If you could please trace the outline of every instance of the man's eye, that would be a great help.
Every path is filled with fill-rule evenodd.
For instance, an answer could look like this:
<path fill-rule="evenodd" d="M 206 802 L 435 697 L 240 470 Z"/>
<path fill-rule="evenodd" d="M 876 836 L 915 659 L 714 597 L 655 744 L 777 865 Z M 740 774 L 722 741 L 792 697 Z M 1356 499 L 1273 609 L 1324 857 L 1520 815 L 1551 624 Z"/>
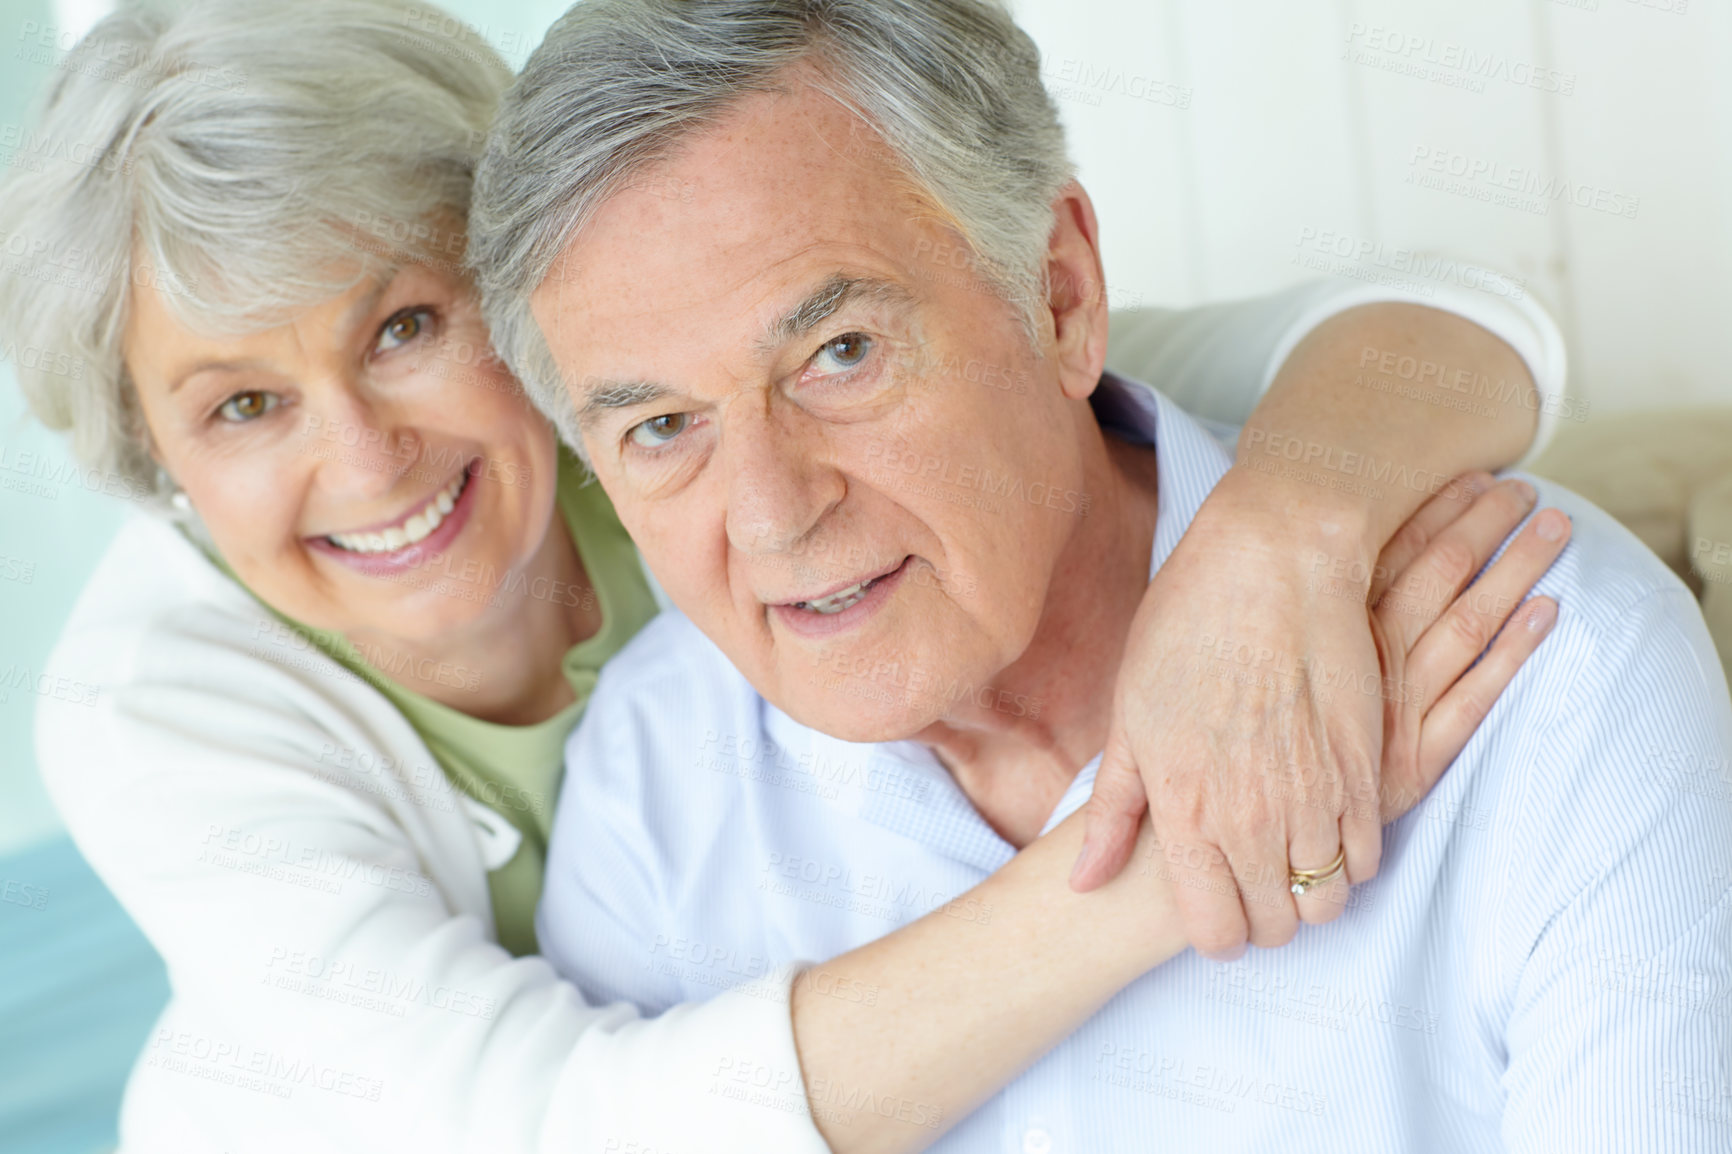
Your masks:
<path fill-rule="evenodd" d="M 628 438 L 635 444 L 643 448 L 654 449 L 666 444 L 679 435 L 689 424 L 689 413 L 674 413 L 655 417 L 638 424 L 629 431 Z"/>
<path fill-rule="evenodd" d="M 235 394 L 219 406 L 218 413 L 223 419 L 232 423 L 244 423 L 255 419 L 277 407 L 281 400 L 277 394 L 258 390 L 251 390 Z"/>
<path fill-rule="evenodd" d="M 857 367 L 866 357 L 872 346 L 872 338 L 860 333 L 848 333 L 826 342 L 814 356 L 813 363 L 820 371 L 841 372 Z"/>
<path fill-rule="evenodd" d="M 379 353 L 392 351 L 407 344 L 431 328 L 433 317 L 432 309 L 425 307 L 418 307 L 399 312 L 386 321 L 379 334 L 374 351 Z"/>

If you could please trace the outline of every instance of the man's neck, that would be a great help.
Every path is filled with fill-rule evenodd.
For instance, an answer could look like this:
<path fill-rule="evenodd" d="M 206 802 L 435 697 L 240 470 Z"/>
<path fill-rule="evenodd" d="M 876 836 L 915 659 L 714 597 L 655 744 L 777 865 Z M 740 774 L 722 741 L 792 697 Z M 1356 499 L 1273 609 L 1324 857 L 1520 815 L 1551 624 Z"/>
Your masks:
<path fill-rule="evenodd" d="M 1092 502 L 1055 566 L 1036 634 L 1021 656 L 992 679 L 989 693 L 960 701 L 954 710 L 915 736 L 934 751 L 978 810 L 1006 840 L 1020 847 L 1035 838 L 1078 771 L 1104 747 L 1110 722 L 1113 690 L 1128 631 L 1148 584 L 1157 510 L 1155 450 L 1103 435 L 1094 422 L 1085 429 L 1085 483 Z"/>

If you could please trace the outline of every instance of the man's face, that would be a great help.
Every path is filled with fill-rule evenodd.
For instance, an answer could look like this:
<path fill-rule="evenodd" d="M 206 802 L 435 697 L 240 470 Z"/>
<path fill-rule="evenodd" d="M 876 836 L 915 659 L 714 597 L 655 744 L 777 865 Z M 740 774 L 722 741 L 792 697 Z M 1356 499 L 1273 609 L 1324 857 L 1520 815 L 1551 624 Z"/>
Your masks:
<path fill-rule="evenodd" d="M 747 99 L 720 124 L 602 205 L 534 294 L 532 308 L 581 415 L 584 442 L 599 478 L 664 589 L 769 700 L 803 723 L 853 741 L 909 737 L 966 698 L 990 699 L 992 678 L 1026 649 L 1041 617 L 1058 557 L 1088 508 L 1079 426 L 1090 420 L 1085 393 L 1057 365 L 1050 322 L 1032 348 L 1015 308 L 986 289 L 953 231 L 913 193 L 875 134 L 851 113 L 804 84 Z"/>

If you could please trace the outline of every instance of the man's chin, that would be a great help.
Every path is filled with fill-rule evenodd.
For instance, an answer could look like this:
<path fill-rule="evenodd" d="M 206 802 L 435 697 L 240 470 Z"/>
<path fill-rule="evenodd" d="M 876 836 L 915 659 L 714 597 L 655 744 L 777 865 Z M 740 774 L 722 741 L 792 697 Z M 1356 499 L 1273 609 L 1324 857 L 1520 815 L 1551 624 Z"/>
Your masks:
<path fill-rule="evenodd" d="M 842 683 L 799 696 L 796 700 L 771 702 L 795 721 L 834 738 L 854 743 L 876 743 L 898 741 L 913 737 L 939 718 L 942 712 L 939 703 L 917 700 L 892 687 L 879 687 L 845 678 Z"/>

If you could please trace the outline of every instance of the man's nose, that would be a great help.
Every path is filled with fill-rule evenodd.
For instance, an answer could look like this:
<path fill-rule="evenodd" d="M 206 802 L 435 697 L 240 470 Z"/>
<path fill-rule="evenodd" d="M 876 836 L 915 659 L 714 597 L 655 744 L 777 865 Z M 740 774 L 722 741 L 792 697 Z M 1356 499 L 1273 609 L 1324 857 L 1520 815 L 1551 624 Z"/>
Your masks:
<path fill-rule="evenodd" d="M 846 493 L 846 481 L 826 459 L 825 436 L 814 419 L 796 410 L 759 407 L 755 398 L 735 404 L 728 414 L 720 446 L 728 472 L 727 530 L 732 547 L 750 556 L 789 552 L 819 526 Z"/>
<path fill-rule="evenodd" d="M 415 465 L 421 454 L 421 439 L 413 428 L 398 422 L 392 414 L 346 388 L 327 390 L 319 405 L 307 405 L 302 419 L 303 451 L 317 459 L 319 484 L 331 493 L 358 498 L 370 498 L 389 492 Z"/>

